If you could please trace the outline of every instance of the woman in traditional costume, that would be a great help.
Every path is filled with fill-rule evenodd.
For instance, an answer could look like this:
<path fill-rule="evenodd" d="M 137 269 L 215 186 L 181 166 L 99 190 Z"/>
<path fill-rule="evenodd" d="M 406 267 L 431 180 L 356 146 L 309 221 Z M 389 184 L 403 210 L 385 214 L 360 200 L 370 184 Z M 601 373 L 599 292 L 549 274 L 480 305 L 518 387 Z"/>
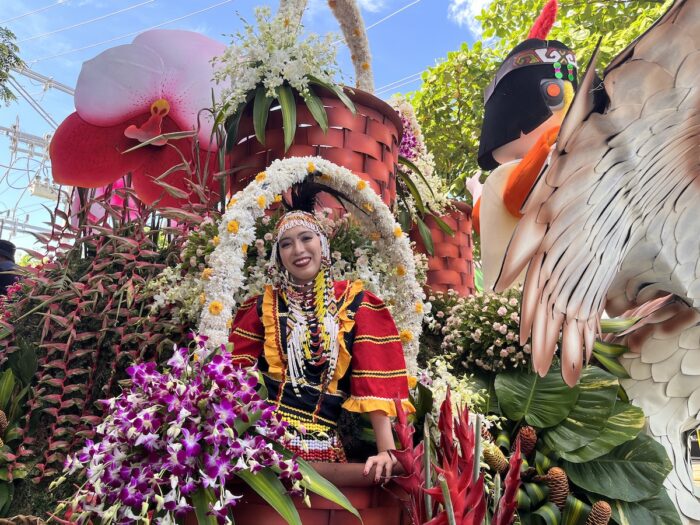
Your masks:
<path fill-rule="evenodd" d="M 412 412 L 413 408 L 408 399 L 408 380 L 402 345 L 390 312 L 379 298 L 364 289 L 362 280 L 333 282 L 330 271 L 331 262 L 328 238 L 313 213 L 316 197 L 322 187 L 311 182 L 294 188 L 292 206 L 279 220 L 275 229 L 271 260 L 277 274 L 274 285 L 267 285 L 263 294 L 249 299 L 239 308 L 230 335 L 235 361 L 244 366 L 257 365 L 263 374 L 269 400 L 295 433 L 290 448 L 304 459 L 314 461 L 347 462 L 337 429 L 341 409 L 368 414 L 375 433 L 378 452 L 367 460 L 364 472 L 367 476 L 375 466 L 375 482 L 390 476 L 395 459 L 391 451 L 395 448 L 389 416 L 396 416 L 395 399 L 400 399 L 405 410 Z"/>

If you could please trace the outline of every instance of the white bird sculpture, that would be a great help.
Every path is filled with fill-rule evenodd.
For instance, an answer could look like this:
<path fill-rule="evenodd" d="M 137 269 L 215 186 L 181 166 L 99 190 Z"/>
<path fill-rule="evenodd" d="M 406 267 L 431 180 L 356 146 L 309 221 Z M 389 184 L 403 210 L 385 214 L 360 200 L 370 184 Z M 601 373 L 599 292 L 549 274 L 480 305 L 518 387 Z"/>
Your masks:
<path fill-rule="evenodd" d="M 648 415 L 648 433 L 665 446 L 675 466 L 666 481 L 666 488 L 686 523 L 700 524 L 700 487 L 694 487 L 684 434 L 700 424 L 700 0 L 676 0 L 661 19 L 623 52 L 606 68 L 602 84 L 595 82 L 595 56 L 560 131 L 558 142 L 549 162 L 540 175 L 522 210 L 524 214 L 512 236 L 495 290 L 503 290 L 527 267 L 522 304 L 520 341 L 531 339 L 533 366 L 543 376 L 549 368 L 561 333 L 562 375 L 569 385 L 575 384 L 599 334 L 599 320 L 605 309 L 613 316 L 671 293 L 651 322 L 628 337 L 631 348 L 637 352 L 621 359 L 632 378 L 623 382 L 630 397 Z"/>

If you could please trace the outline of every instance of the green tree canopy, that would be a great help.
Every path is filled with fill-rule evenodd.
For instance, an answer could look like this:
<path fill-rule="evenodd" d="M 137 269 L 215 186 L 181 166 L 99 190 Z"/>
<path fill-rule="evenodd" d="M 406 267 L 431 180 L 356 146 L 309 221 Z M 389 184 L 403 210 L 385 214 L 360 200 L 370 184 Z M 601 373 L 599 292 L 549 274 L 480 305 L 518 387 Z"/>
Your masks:
<path fill-rule="evenodd" d="M 13 67 L 19 67 L 23 64 L 18 55 L 19 49 L 15 42 L 16 36 L 8 29 L 0 27 L 0 100 L 6 104 L 16 99 L 15 96 L 6 85 L 10 72 Z"/>
<path fill-rule="evenodd" d="M 434 155 L 437 171 L 453 188 L 455 195 L 463 194 L 463 180 L 478 172 L 477 155 L 483 108 L 483 90 L 488 84 L 501 61 L 515 45 L 525 38 L 546 0 L 496 0 L 484 9 L 479 17 L 483 31 L 482 38 L 471 45 L 463 44 L 459 50 L 448 53 L 447 58 L 424 72 L 422 88 L 411 95 L 428 148 Z M 576 53 L 582 74 L 598 41 L 602 37 L 599 70 L 610 62 L 612 58 L 648 28 L 670 6 L 671 0 L 561 0 L 557 20 L 549 36 L 568 44 Z"/>

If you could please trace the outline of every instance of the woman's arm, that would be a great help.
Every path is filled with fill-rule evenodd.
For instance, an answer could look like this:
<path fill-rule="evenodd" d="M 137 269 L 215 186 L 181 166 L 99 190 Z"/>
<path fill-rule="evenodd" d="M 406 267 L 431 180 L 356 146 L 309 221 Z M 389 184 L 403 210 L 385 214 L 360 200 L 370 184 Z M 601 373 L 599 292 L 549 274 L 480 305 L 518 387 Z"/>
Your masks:
<path fill-rule="evenodd" d="M 382 477 L 389 478 L 396 460 L 390 451 L 395 449 L 395 446 L 391 426 L 391 422 L 386 413 L 380 410 L 369 412 L 370 421 L 375 432 L 378 454 L 369 458 L 366 463 L 364 471 L 366 477 L 374 466 L 375 472 L 374 481 L 378 483 Z"/>

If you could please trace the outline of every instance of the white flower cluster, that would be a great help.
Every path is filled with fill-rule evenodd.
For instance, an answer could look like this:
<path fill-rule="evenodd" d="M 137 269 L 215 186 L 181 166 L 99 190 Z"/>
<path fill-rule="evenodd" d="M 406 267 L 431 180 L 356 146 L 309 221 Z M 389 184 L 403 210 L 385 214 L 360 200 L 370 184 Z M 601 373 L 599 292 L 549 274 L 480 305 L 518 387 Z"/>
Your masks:
<path fill-rule="evenodd" d="M 368 184 L 349 170 L 319 157 L 295 157 L 274 161 L 266 171 L 260 174 L 246 188 L 234 195 L 219 225 L 219 244 L 209 258 L 211 274 L 204 284 L 204 303 L 198 330 L 209 337 L 209 344 L 214 347 L 227 342 L 232 319 L 231 315 L 236 303 L 236 298 L 245 285 L 243 269 L 247 250 L 255 241 L 255 223 L 264 213 L 265 209 L 285 191 L 311 174 L 319 174 L 323 183 L 343 193 L 367 213 L 358 213 L 356 219 L 360 227 L 374 240 L 380 258 L 387 269 L 382 278 L 380 289 L 391 309 L 402 339 L 408 370 L 415 375 L 417 368 L 418 341 L 422 326 L 424 293 L 416 278 L 415 261 L 408 237 L 402 230 L 389 209 Z M 373 265 L 374 273 L 379 269 Z"/>
<path fill-rule="evenodd" d="M 179 265 L 175 267 L 166 267 L 157 278 L 150 281 L 146 287 L 146 292 L 153 292 L 153 302 L 150 308 L 150 313 L 155 314 L 164 307 L 172 307 L 171 315 L 173 322 L 181 324 L 188 323 L 194 323 L 198 322 L 201 306 L 199 299 L 203 291 L 203 282 L 191 274 L 183 275 Z"/>
<path fill-rule="evenodd" d="M 486 392 L 479 387 L 468 375 L 455 376 L 452 371 L 453 368 L 449 361 L 456 356 L 446 355 L 431 360 L 428 365 L 427 377 L 421 378 L 422 382 L 430 389 L 433 395 L 432 416 L 436 422 L 439 418 L 439 411 L 449 389 L 453 413 L 456 413 L 464 407 L 468 407 L 472 418 L 484 408 Z M 499 416 L 481 416 L 484 427 L 489 428 L 494 424 L 499 425 Z"/>
<path fill-rule="evenodd" d="M 413 158 L 402 149 L 402 155 L 406 156 L 419 170 L 428 183 L 429 187 L 417 173 L 411 177 L 417 187 L 425 205 L 430 208 L 433 212 L 440 213 L 445 211 L 449 203 L 448 190 L 443 179 L 436 174 L 433 154 L 429 152 L 425 143 L 420 124 L 418 123 L 414 107 L 403 95 L 398 94 L 391 97 L 389 101 L 390 106 L 401 116 L 404 127 L 404 133 L 410 133 L 415 138 L 409 146 L 413 154 Z M 404 165 L 398 168 L 405 171 L 411 175 L 411 170 Z M 412 207 L 411 213 L 415 215 L 415 208 Z"/>
<path fill-rule="evenodd" d="M 269 98 L 277 98 L 276 89 L 286 81 L 298 92 L 304 94 L 309 92 L 309 75 L 328 83 L 334 83 L 334 76 L 339 71 L 336 63 L 334 39 L 331 34 L 322 39 L 312 33 L 303 41 L 299 41 L 301 26 L 289 18 L 282 16 L 271 19 L 271 10 L 267 7 L 258 7 L 255 11 L 257 22 L 257 32 L 254 26 L 246 23 L 245 32 L 236 34 L 233 42 L 217 60 L 222 63 L 215 73 L 214 80 L 218 83 L 223 83 L 222 102 L 230 107 L 228 113 L 234 113 L 259 84 L 265 86 Z"/>

